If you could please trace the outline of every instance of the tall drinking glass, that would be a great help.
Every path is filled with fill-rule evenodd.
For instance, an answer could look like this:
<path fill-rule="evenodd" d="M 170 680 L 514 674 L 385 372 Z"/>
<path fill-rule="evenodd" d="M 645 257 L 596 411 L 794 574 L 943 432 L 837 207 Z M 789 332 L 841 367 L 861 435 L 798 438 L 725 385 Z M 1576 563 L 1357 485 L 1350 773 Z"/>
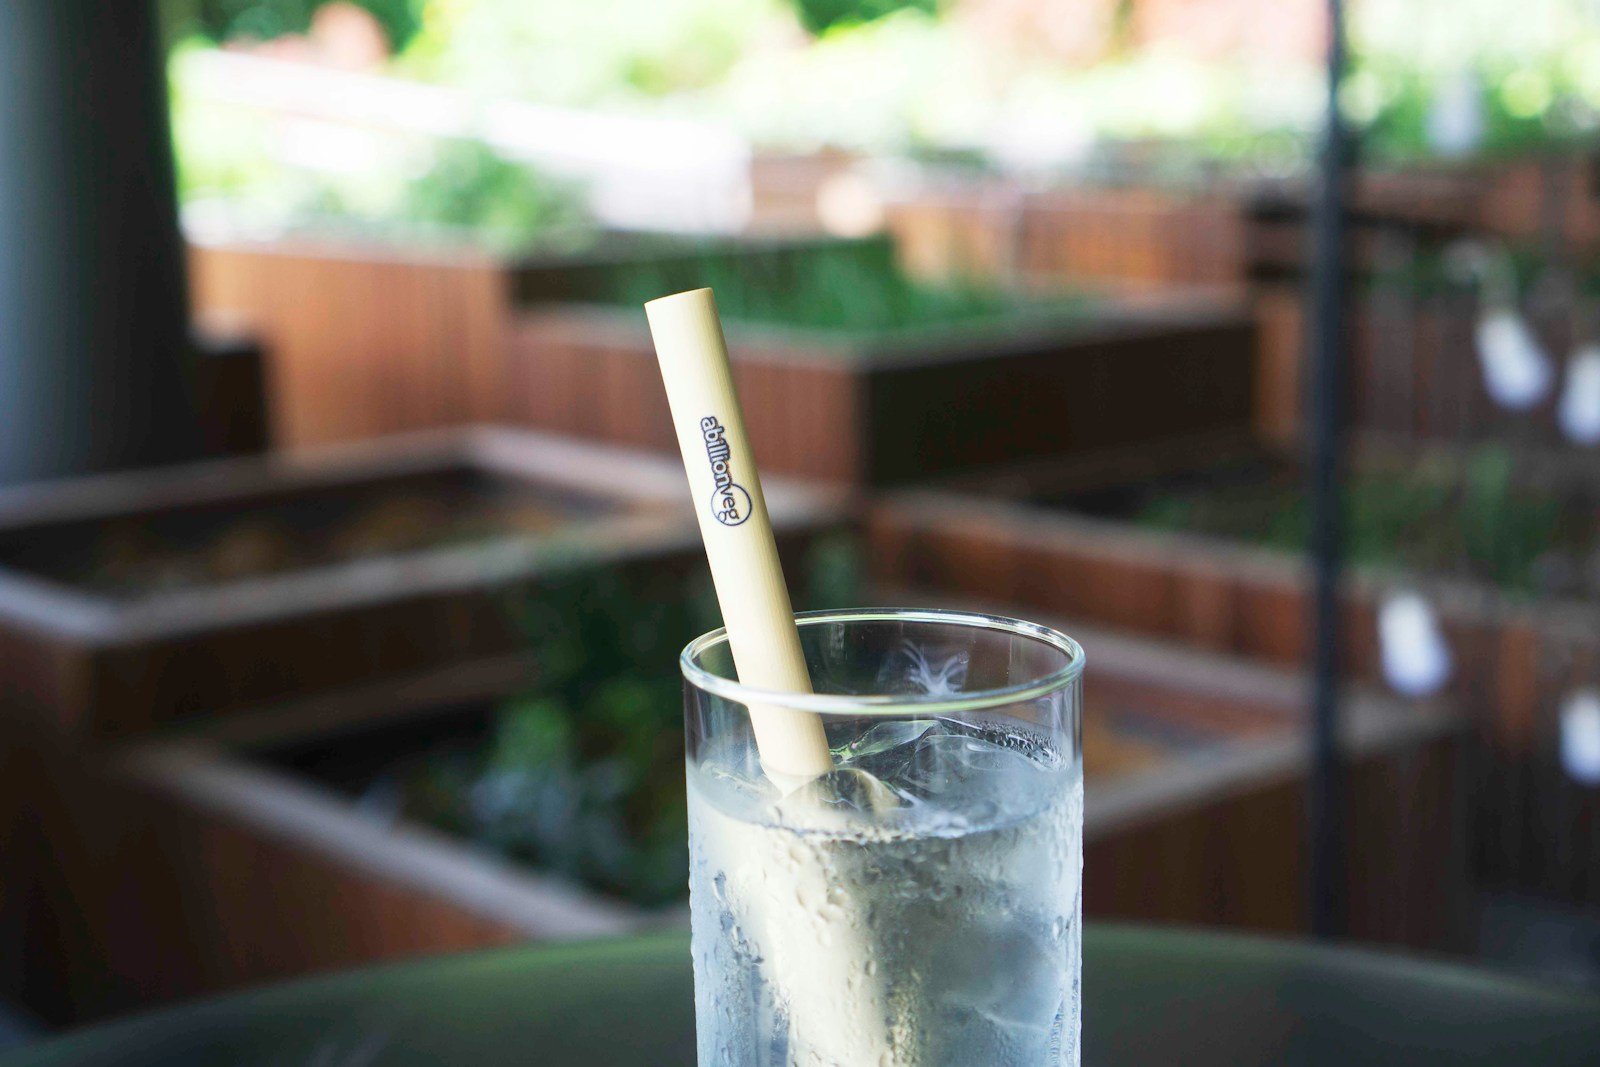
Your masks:
<path fill-rule="evenodd" d="M 694 978 L 699 1067 L 1037 1067 L 1078 1064 L 1083 791 L 1080 740 L 1082 649 L 1060 632 L 1018 620 L 941 610 L 868 609 L 802 614 L 797 621 L 814 694 L 756 692 L 739 684 L 725 632 L 716 630 L 684 650 Z M 836 769 L 824 777 L 798 782 L 764 774 L 751 726 L 750 706 L 812 712 L 823 718 Z"/>

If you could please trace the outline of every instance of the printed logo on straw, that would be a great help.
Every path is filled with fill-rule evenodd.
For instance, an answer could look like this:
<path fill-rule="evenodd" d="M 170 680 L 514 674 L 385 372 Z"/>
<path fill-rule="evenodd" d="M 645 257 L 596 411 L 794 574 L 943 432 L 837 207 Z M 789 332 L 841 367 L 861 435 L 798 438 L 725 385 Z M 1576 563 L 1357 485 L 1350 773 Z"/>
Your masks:
<path fill-rule="evenodd" d="M 699 420 L 715 486 L 710 502 L 711 512 L 720 523 L 730 526 L 740 525 L 748 519 L 751 511 L 751 502 L 748 492 L 734 481 L 729 465 L 730 449 L 726 441 L 726 430 L 714 416 L 708 416 Z"/>

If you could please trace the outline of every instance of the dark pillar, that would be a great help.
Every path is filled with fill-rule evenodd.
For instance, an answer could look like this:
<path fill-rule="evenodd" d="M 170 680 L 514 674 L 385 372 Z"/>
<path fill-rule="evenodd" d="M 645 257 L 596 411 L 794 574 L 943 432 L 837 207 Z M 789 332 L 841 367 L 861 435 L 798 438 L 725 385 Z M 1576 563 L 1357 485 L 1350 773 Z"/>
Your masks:
<path fill-rule="evenodd" d="M 152 0 L 11 0 L 0 36 L 0 146 L 0 400 L 0 485 L 113 468 L 156 464 L 195 457 L 200 445 L 192 399 L 183 247 L 178 227 L 164 69 Z"/>
<path fill-rule="evenodd" d="M 1345 196 L 1349 146 L 1339 107 L 1339 89 L 1346 59 L 1342 0 L 1327 0 L 1330 28 L 1324 137 L 1313 208 L 1313 259 L 1311 277 L 1310 367 L 1307 407 L 1310 423 L 1310 458 L 1312 519 L 1311 554 L 1315 574 L 1312 761 L 1309 796 L 1311 925 L 1315 934 L 1325 938 L 1340 935 L 1345 927 L 1347 870 L 1343 818 L 1342 768 L 1339 750 L 1338 688 L 1340 675 L 1338 590 L 1341 565 L 1342 520 L 1340 503 L 1345 409 Z"/>

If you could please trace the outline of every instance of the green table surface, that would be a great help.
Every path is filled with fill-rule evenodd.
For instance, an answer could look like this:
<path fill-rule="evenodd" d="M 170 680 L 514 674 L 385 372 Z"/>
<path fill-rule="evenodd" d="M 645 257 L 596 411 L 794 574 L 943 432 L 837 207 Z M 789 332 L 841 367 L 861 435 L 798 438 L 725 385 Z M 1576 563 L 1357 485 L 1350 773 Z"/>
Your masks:
<path fill-rule="evenodd" d="M 251 1067 L 399 1067 L 422 1064 L 669 1067 L 694 1064 L 691 982 L 686 933 L 670 933 L 635 939 L 521 948 L 426 960 L 311 979 L 185 1006 L 96 1028 L 22 1050 L 0 1061 L 0 1067 L 185 1064 Z M 1085 1061 L 1086 1067 L 1308 1065 L 1425 1067 L 1432 1064 L 1600 1065 L 1600 1000 L 1472 970 L 1379 953 L 1207 933 L 1089 924 L 1085 936 Z"/>

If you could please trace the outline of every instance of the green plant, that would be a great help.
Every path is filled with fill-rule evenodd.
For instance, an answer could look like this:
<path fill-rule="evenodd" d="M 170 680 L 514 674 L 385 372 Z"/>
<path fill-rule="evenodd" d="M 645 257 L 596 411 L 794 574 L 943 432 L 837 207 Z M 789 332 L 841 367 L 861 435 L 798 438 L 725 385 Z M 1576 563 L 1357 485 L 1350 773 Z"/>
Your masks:
<path fill-rule="evenodd" d="M 465 139 L 432 139 L 423 135 L 361 131 L 354 139 L 348 167 L 322 170 L 283 158 L 273 150 L 272 123 L 259 113 L 210 99 L 189 88 L 201 47 L 191 44 L 174 52 L 171 63 L 174 131 L 180 193 L 186 205 L 201 203 L 257 227 L 290 230 L 314 230 L 419 240 L 476 241 L 497 250 L 519 251 L 536 246 L 564 246 L 590 227 L 583 190 L 571 182 L 559 180 L 518 161 L 506 159 L 481 142 Z"/>
<path fill-rule="evenodd" d="M 1600 105 L 1600 28 L 1584 0 L 1523 0 L 1518 18 L 1506 19 L 1504 0 L 1451 0 L 1447 3 L 1419 3 L 1414 0 L 1368 0 L 1350 13 L 1354 63 L 1342 93 L 1348 118 L 1364 128 L 1364 149 L 1371 158 L 1408 159 L 1431 156 L 1436 149 L 1430 128 L 1436 108 L 1460 136 L 1477 126 L 1477 145 L 1459 144 L 1454 148 L 1485 156 L 1522 154 L 1570 144 L 1594 128 Z"/>
<path fill-rule="evenodd" d="M 1375 264 L 1365 283 L 1374 292 L 1399 292 L 1416 299 L 1436 298 L 1449 295 L 1466 295 L 1477 291 L 1480 284 L 1461 264 L 1453 264 L 1451 251 L 1448 246 L 1443 250 L 1433 247 L 1424 247 L 1404 258 Z M 1504 245 L 1491 243 L 1488 250 L 1497 260 L 1503 257 L 1517 298 L 1524 299 L 1552 265 L 1546 250 L 1527 244 Z M 1600 293 L 1600 273 L 1592 263 L 1578 267 L 1577 280 L 1582 285 L 1594 285 Z"/>
<path fill-rule="evenodd" d="M 531 2 L 527 0 L 431 0 L 424 7 L 422 28 L 399 60 L 401 68 L 414 76 L 487 94 L 577 106 L 651 98 L 703 89 L 718 82 L 770 25 L 779 0 L 591 0 L 581 3 Z"/>
<path fill-rule="evenodd" d="M 981 284 L 925 285 L 911 280 L 894 264 L 891 246 L 875 243 L 823 244 L 800 255 L 780 257 L 710 255 L 639 263 L 620 270 L 611 300 L 631 307 L 666 293 L 702 286 L 714 289 L 721 314 L 730 321 L 813 330 L 871 333 L 955 324 L 1009 315 L 1048 312 L 1058 317 L 1077 311 L 1081 301 L 1060 297 L 1048 301 Z"/>
<path fill-rule="evenodd" d="M 820 34 L 832 28 L 871 22 L 903 9 L 911 9 L 930 14 L 937 13 L 939 6 L 938 0 L 792 0 L 802 25 L 812 34 Z"/>
<path fill-rule="evenodd" d="M 290 33 L 302 33 L 307 30 L 317 9 L 332 0 L 164 0 L 164 6 L 173 13 L 168 20 L 171 32 L 184 36 L 195 34 L 219 42 L 242 38 L 267 40 Z M 422 0 L 344 0 L 369 11 L 383 28 L 393 49 L 399 50 L 415 35 L 421 25 Z"/>
<path fill-rule="evenodd" d="M 1593 121 L 1594 105 L 1581 89 L 1564 78 L 1562 56 L 1554 55 L 1523 65 L 1480 62 L 1471 68 L 1470 94 L 1482 128 L 1471 154 L 1487 157 L 1511 157 L 1576 144 Z M 1377 161 L 1404 161 L 1430 157 L 1436 153 L 1429 128 L 1435 108 L 1441 105 L 1444 83 L 1438 75 L 1410 64 L 1409 57 L 1376 55 L 1359 58 L 1345 94 L 1347 116 L 1360 128 L 1364 154 Z"/>
<path fill-rule="evenodd" d="M 409 221 L 471 229 L 490 242 L 512 248 L 526 247 L 540 236 L 586 226 L 589 222 L 577 187 L 551 179 L 526 165 L 507 160 L 479 141 L 452 140 L 440 143 L 429 171 L 406 185 L 400 206 L 400 217 Z"/>
<path fill-rule="evenodd" d="M 1505 447 L 1485 446 L 1472 455 L 1459 490 L 1457 521 L 1461 551 L 1475 572 L 1485 575 L 1503 587 L 1527 592 L 1536 587 L 1536 563 L 1557 542 L 1563 510 L 1560 501 L 1547 494 L 1536 494 L 1519 487 L 1513 453 Z"/>
<path fill-rule="evenodd" d="M 1445 573 L 1465 572 L 1515 594 L 1530 594 L 1540 588 L 1540 565 L 1551 553 L 1600 544 L 1600 532 L 1591 521 L 1584 530 L 1566 522 L 1562 499 L 1519 484 L 1513 453 L 1503 447 L 1485 446 L 1474 451 L 1460 471 L 1445 471 L 1429 464 L 1406 470 L 1356 471 L 1343 494 L 1346 553 L 1355 564 L 1413 568 Z M 1309 498 L 1301 482 L 1278 478 L 1225 481 L 1204 488 L 1159 494 L 1136 510 L 1136 520 L 1151 527 L 1215 534 L 1289 552 L 1304 552 L 1310 529 Z"/>
<path fill-rule="evenodd" d="M 473 750 L 440 752 L 413 774 L 405 787 L 409 814 L 460 833 L 510 856 L 649 906 L 682 897 L 687 877 L 681 693 L 676 654 L 691 637 L 720 624 L 715 599 L 704 580 L 669 574 L 627 578 L 613 571 L 577 571 L 547 581 L 515 601 L 514 614 L 530 646 L 537 648 L 541 674 L 533 686 L 498 710 L 486 742 Z M 795 602 L 810 607 L 841 606 L 856 601 L 858 565 L 853 545 L 843 538 L 817 541 L 802 566 Z"/>

